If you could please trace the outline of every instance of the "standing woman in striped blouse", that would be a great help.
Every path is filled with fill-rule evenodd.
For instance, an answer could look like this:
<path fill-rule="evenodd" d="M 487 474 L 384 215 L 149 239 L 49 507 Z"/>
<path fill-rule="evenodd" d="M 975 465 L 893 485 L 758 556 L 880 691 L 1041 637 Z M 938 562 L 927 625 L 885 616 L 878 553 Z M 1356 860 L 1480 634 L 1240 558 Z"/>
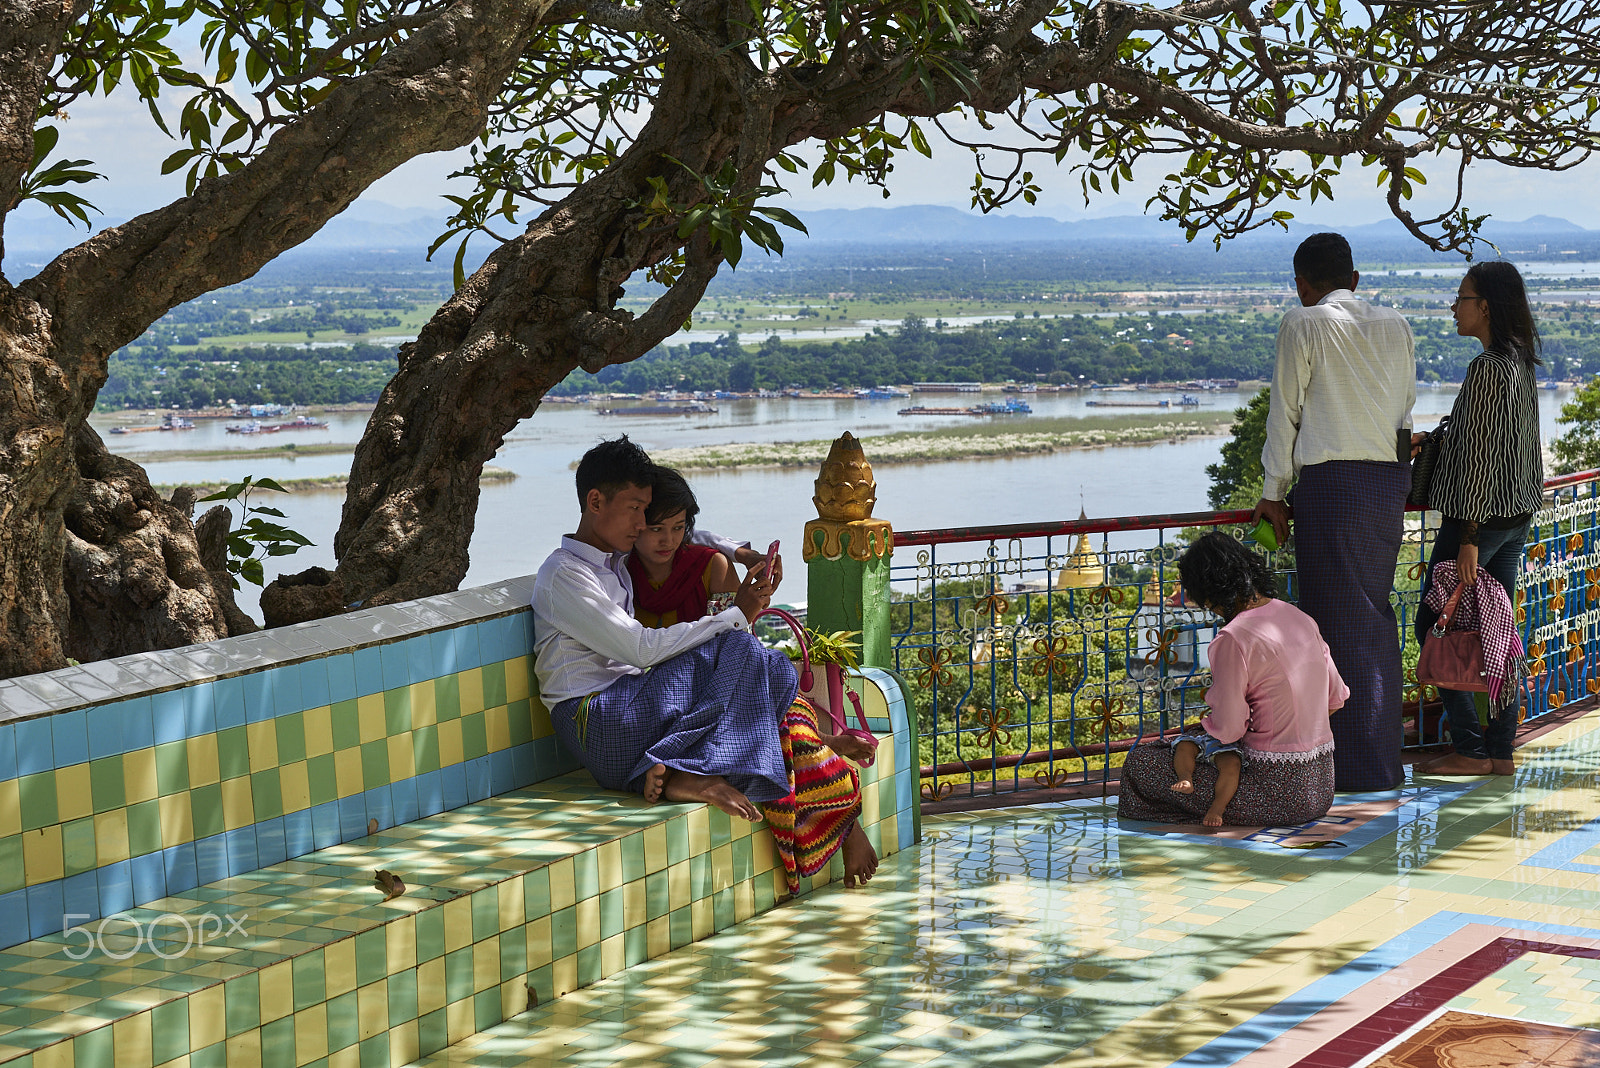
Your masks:
<path fill-rule="evenodd" d="M 1444 516 L 1433 545 L 1428 585 L 1434 581 L 1433 568 L 1443 560 L 1455 560 L 1464 584 L 1475 583 L 1480 566 L 1514 599 L 1529 520 L 1542 503 L 1543 475 L 1535 377 L 1540 341 L 1522 278 L 1511 262 L 1491 261 L 1474 264 L 1463 279 L 1452 307 L 1458 335 L 1477 338 L 1485 350 L 1470 363 L 1452 411 L 1429 492 L 1429 505 Z M 1512 742 L 1520 717 L 1520 680 L 1514 680 L 1516 695 L 1504 707 L 1492 709 L 1487 729 L 1481 727 L 1472 693 L 1441 688 L 1454 753 L 1419 766 L 1418 772 L 1437 775 L 1512 775 Z M 1417 629 L 1420 639 L 1438 616 L 1425 606 L 1418 612 Z"/>

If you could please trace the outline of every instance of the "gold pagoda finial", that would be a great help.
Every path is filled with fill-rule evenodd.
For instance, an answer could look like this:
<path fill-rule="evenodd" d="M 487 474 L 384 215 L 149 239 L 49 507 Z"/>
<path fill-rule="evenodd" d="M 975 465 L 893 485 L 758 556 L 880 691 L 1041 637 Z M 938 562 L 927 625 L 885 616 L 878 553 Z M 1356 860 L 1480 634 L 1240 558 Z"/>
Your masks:
<path fill-rule="evenodd" d="M 1089 534 L 1085 532 L 1080 535 L 1073 552 L 1063 569 L 1058 573 L 1054 585 L 1055 589 L 1093 589 L 1104 585 L 1106 581 L 1106 571 L 1103 561 L 1093 549 Z M 1080 521 L 1087 520 L 1086 512 L 1080 498 Z"/>
<path fill-rule="evenodd" d="M 852 433 L 845 432 L 833 444 L 814 483 L 815 491 L 813 501 L 819 517 L 806 523 L 803 558 L 808 561 L 818 556 L 827 559 L 837 559 L 846 554 L 860 562 L 887 556 L 892 552 L 892 529 L 888 522 L 871 518 L 876 501 L 876 484 L 860 443 Z"/>

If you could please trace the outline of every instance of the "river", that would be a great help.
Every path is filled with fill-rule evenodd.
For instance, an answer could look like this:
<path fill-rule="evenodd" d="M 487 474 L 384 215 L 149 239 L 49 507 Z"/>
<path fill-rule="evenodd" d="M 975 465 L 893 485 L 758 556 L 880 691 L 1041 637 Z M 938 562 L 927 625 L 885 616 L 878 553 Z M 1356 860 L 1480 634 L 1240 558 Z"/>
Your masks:
<path fill-rule="evenodd" d="M 548 404 L 514 430 L 492 463 L 517 473 L 516 480 L 484 485 L 465 586 L 534 572 L 562 534 L 573 528 L 578 510 L 571 466 L 586 448 L 602 438 L 625 432 L 649 450 L 718 443 L 828 439 L 848 430 L 861 437 L 951 425 L 949 418 L 896 416 L 904 401 L 755 399 L 717 402 L 717 414 L 692 417 L 601 417 L 588 405 Z M 1223 436 L 1208 436 L 1177 442 L 1066 451 L 1047 455 L 876 466 L 877 515 L 901 530 L 1059 520 L 1076 516 L 1080 505 L 1093 517 L 1207 509 L 1205 466 L 1217 461 Z M 115 452 L 153 455 L 180 450 L 232 448 L 237 459 L 145 461 L 155 483 L 236 480 L 247 475 L 285 479 L 339 475 L 349 470 L 350 455 L 293 457 L 280 447 L 291 442 L 357 442 L 367 414 L 332 413 L 329 429 L 256 436 L 226 435 L 222 420 L 202 420 L 193 432 L 107 435 L 108 428 L 126 420 L 97 416 L 92 420 Z M 813 517 L 813 469 L 755 469 L 691 473 L 702 508 L 701 525 L 764 545 L 775 538 L 796 549 L 805 521 Z M 268 574 L 334 564 L 332 542 L 345 497 L 341 491 L 258 495 L 288 514 L 285 523 L 312 538 L 316 546 L 268 563 Z M 1132 410 L 1085 407 L 1086 396 L 1075 394 L 1040 394 L 1029 399 L 1037 416 L 1113 417 Z M 1419 388 L 1415 423 L 1426 429 L 1449 411 L 1455 388 Z M 1540 391 L 1542 429 L 1547 442 L 1558 430 L 1554 420 L 1568 391 Z M 1243 393 L 1202 393 L 1204 408 L 1231 410 L 1250 399 Z M 1128 400 L 1176 399 L 1176 393 L 1113 394 Z M 785 599 L 803 599 L 803 586 L 792 588 L 799 573 L 792 564 Z M 258 615 L 254 586 L 240 595 L 241 608 Z M 1027 417 L 1005 417 L 1007 427 L 1026 428 Z"/>

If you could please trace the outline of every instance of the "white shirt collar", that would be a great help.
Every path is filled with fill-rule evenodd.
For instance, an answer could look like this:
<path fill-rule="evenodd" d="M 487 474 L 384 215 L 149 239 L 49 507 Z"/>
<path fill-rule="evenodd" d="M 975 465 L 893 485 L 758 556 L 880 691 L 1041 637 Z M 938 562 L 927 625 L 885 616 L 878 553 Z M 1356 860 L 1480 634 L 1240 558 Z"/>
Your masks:
<path fill-rule="evenodd" d="M 1353 291 L 1347 288 L 1340 288 L 1331 291 L 1318 301 L 1318 305 L 1349 299 L 1356 299 Z"/>
<path fill-rule="evenodd" d="M 561 542 L 562 548 L 597 568 L 609 569 L 616 560 L 624 554 L 608 552 L 578 539 L 572 535 L 563 535 Z"/>

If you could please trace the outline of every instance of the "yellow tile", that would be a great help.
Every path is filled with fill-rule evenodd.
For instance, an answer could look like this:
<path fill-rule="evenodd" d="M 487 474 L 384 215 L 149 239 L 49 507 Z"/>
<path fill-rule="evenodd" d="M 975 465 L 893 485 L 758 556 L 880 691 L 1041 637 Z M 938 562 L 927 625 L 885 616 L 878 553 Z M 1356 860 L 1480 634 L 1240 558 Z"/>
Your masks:
<path fill-rule="evenodd" d="M 621 843 L 617 839 L 600 844 L 596 851 L 598 864 L 599 891 L 603 893 L 621 886 L 623 881 Z"/>
<path fill-rule="evenodd" d="M 94 820 L 97 864 L 102 866 L 127 860 L 130 854 L 128 836 L 126 809 L 115 809 L 96 815 Z"/>
<path fill-rule="evenodd" d="M 771 870 L 778 864 L 776 845 L 769 828 L 763 827 L 752 838 L 752 861 L 754 874 L 761 874 Z"/>
<path fill-rule="evenodd" d="M 525 929 L 527 967 L 530 971 L 551 963 L 551 919 L 547 916 L 529 922 Z M 419 979 L 419 992 L 422 987 Z"/>
<path fill-rule="evenodd" d="M 548 874 L 550 885 L 550 899 L 552 912 L 571 906 L 575 900 L 575 889 L 573 865 L 571 859 L 563 859 L 548 865 Z"/>
<path fill-rule="evenodd" d="M 188 999 L 189 1031 L 190 1049 L 202 1049 L 225 1039 L 226 1018 L 223 985 L 219 983 L 191 994 Z"/>
<path fill-rule="evenodd" d="M 389 1064 L 394 1068 L 412 1063 L 420 1058 L 420 1041 L 417 1021 L 409 1020 L 401 1023 L 389 1031 Z"/>
<path fill-rule="evenodd" d="M 412 777 L 414 770 L 413 735 L 410 731 L 401 734 L 389 736 L 387 740 L 388 754 L 388 762 L 391 783 Z"/>
<path fill-rule="evenodd" d="M 74 1059 L 71 1041 L 63 1041 L 41 1048 L 34 1053 L 32 1063 L 35 1068 L 74 1068 Z"/>
<path fill-rule="evenodd" d="M 283 811 L 287 813 L 301 811 L 310 807 L 308 768 L 306 761 L 299 761 L 281 766 L 279 770 L 279 780 Z"/>
<path fill-rule="evenodd" d="M 522 926 L 525 921 L 525 903 L 523 879 L 519 877 L 502 881 L 497 884 L 497 907 L 500 931 L 506 932 Z"/>
<path fill-rule="evenodd" d="M 306 753 L 308 757 L 330 754 L 333 750 L 333 745 L 331 724 L 332 712 L 330 706 L 321 706 L 304 712 L 302 719 L 305 735 Z"/>
<path fill-rule="evenodd" d="M 516 702 L 529 698 L 532 688 L 530 659 L 526 654 L 503 662 L 508 702 Z"/>
<path fill-rule="evenodd" d="M 464 758 L 461 721 L 457 719 L 444 721 L 438 725 L 437 733 L 440 763 L 443 768 L 462 762 Z"/>
<path fill-rule="evenodd" d="M 621 971 L 626 966 L 624 948 L 624 938 L 620 934 L 602 940 L 600 944 L 600 976 L 609 976 Z"/>
<path fill-rule="evenodd" d="M 259 1029 L 252 1029 L 228 1039 L 226 1045 L 226 1062 L 229 1068 L 261 1068 L 260 1034 Z"/>
<path fill-rule="evenodd" d="M 279 762 L 277 750 L 276 725 L 275 720 L 269 720 L 246 724 L 247 746 L 250 770 L 254 773 L 277 767 Z"/>
<path fill-rule="evenodd" d="M 334 755 L 335 774 L 337 794 L 341 799 L 361 793 L 364 789 L 361 755 L 359 748 L 350 748 L 337 751 Z"/>
<path fill-rule="evenodd" d="M 417 968 L 417 992 L 419 1016 L 445 1007 L 446 989 L 444 957 L 440 956 L 419 964 Z"/>
<path fill-rule="evenodd" d="M 653 874 L 666 869 L 668 861 L 668 851 L 665 824 L 656 824 L 644 829 L 645 870 L 647 874 Z"/>
<path fill-rule="evenodd" d="M 485 711 L 485 722 L 488 752 L 498 752 L 510 748 L 510 738 L 509 712 L 507 706 L 496 706 Z"/>
<path fill-rule="evenodd" d="M 327 1068 L 361 1068 L 360 1049 L 359 1044 L 353 1044 L 338 1051 L 330 1051 L 327 1061 Z"/>
<path fill-rule="evenodd" d="M 437 722 L 436 696 L 434 680 L 430 679 L 422 682 L 411 684 L 406 688 L 409 694 L 410 718 L 407 730 L 414 730 Z"/>
<path fill-rule="evenodd" d="M 457 673 L 460 712 L 463 716 L 484 710 L 485 706 L 483 694 L 481 668 L 471 668 Z"/>
<path fill-rule="evenodd" d="M 379 693 L 358 697 L 357 704 L 359 733 L 360 741 L 365 742 L 375 741 L 387 735 L 384 694 Z"/>
<path fill-rule="evenodd" d="M 222 781 L 221 788 L 225 828 L 230 831 L 254 824 L 254 816 L 251 780 L 247 777 L 242 776 L 238 778 Z"/>
<path fill-rule="evenodd" d="M 491 937 L 473 945 L 473 991 L 476 993 L 495 988 L 500 983 L 500 954 L 498 937 Z"/>
<path fill-rule="evenodd" d="M 736 922 L 741 922 L 752 917 L 755 913 L 754 885 L 748 880 L 742 880 L 734 886 L 734 913 Z"/>
<path fill-rule="evenodd" d="M 162 834 L 162 846 L 168 847 L 193 841 L 193 824 L 190 797 L 186 792 L 159 797 L 158 801 Z"/>
<path fill-rule="evenodd" d="M 625 929 L 631 929 L 645 922 L 647 914 L 647 900 L 644 879 L 638 879 L 626 884 L 623 889 L 624 911 L 623 923 Z"/>
<path fill-rule="evenodd" d="M 501 993 L 502 1017 L 507 1020 L 525 1011 L 529 1006 L 528 986 L 525 979 L 519 978 L 507 981 L 501 984 Z"/>
<path fill-rule="evenodd" d="M 760 824 L 754 824 L 742 819 L 734 818 L 730 821 L 730 840 L 735 841 L 751 836 Z"/>
<path fill-rule="evenodd" d="M 220 778 L 216 738 L 215 734 L 202 734 L 187 739 L 189 782 L 190 787 L 206 785 L 218 782 Z"/>
<path fill-rule="evenodd" d="M 669 910 L 674 910 L 687 906 L 690 902 L 690 873 L 688 860 L 668 867 Z"/>
<path fill-rule="evenodd" d="M 652 959 L 664 956 L 671 951 L 670 928 L 669 917 L 663 916 L 646 922 L 647 956 Z"/>
<path fill-rule="evenodd" d="M 317 1003 L 295 1014 L 295 1046 L 296 1065 L 305 1065 L 327 1056 L 327 1034 L 326 1003 Z"/>
<path fill-rule="evenodd" d="M 470 897 L 463 896 L 450 900 L 443 905 L 445 946 L 446 952 L 451 952 L 472 944 L 472 923 Z"/>
<path fill-rule="evenodd" d="M 708 937 L 714 930 L 714 918 L 711 898 L 702 898 L 690 902 L 691 934 L 693 939 L 698 940 Z"/>
<path fill-rule="evenodd" d="M 325 946 L 324 952 L 324 977 L 327 998 L 332 998 L 356 988 L 356 970 L 353 938 L 345 938 Z"/>
<path fill-rule="evenodd" d="M 291 961 L 285 960 L 260 970 L 259 977 L 260 1018 L 262 1023 L 268 1023 L 290 1015 L 294 1010 L 292 966 Z"/>
<path fill-rule="evenodd" d="M 414 916 L 390 922 L 385 926 L 386 958 L 388 971 L 390 975 L 416 967 L 416 926 Z"/>
<path fill-rule="evenodd" d="M 881 838 L 882 844 L 879 850 L 880 857 L 891 855 L 899 852 L 898 812 L 889 812 L 880 823 Z"/>
<path fill-rule="evenodd" d="M 15 778 L 0 783 L 0 838 L 13 836 L 21 833 L 20 806 L 20 794 L 19 783 Z"/>
<path fill-rule="evenodd" d="M 708 809 L 701 807 L 690 811 L 687 815 L 689 850 L 691 856 L 698 856 L 710 850 Z"/>
<path fill-rule="evenodd" d="M 55 781 L 57 800 L 58 818 L 64 822 L 91 815 L 93 811 L 89 770 L 88 764 L 84 763 L 55 770 Z"/>
<path fill-rule="evenodd" d="M 476 1030 L 475 1022 L 474 1003 L 473 998 L 466 998 L 446 1005 L 447 1040 L 453 1045 L 472 1035 Z"/>
<path fill-rule="evenodd" d="M 561 996 L 571 992 L 577 988 L 576 954 L 558 959 L 551 964 L 553 993 L 557 996 Z"/>
<path fill-rule="evenodd" d="M 717 847 L 709 852 L 712 892 L 719 892 L 733 884 L 733 860 L 731 843 Z"/>
<path fill-rule="evenodd" d="M 113 1038 L 114 1060 L 117 1065 L 139 1066 L 150 1065 L 153 1061 L 153 1050 L 150 1012 L 143 1012 L 117 1021 L 113 1025 Z"/>
<path fill-rule="evenodd" d="M 576 903 L 575 916 L 577 932 L 576 937 L 576 948 L 581 949 L 598 944 L 601 939 L 600 933 L 599 897 L 592 897 Z"/>
<path fill-rule="evenodd" d="M 387 980 L 379 980 L 358 989 L 358 1030 L 361 1041 L 367 1040 L 386 1030 L 388 1023 Z"/>
<path fill-rule="evenodd" d="M 59 824 L 24 833 L 22 837 L 23 857 L 27 885 L 34 885 L 51 880 L 61 879 L 64 874 L 63 849 Z"/>
<path fill-rule="evenodd" d="M 127 803 L 132 804 L 153 799 L 158 796 L 158 782 L 154 749 L 143 749 L 123 754 L 124 795 Z"/>
<path fill-rule="evenodd" d="M 548 709 L 536 696 L 530 700 L 530 716 L 532 731 L 532 737 L 536 739 L 553 736 L 554 732 Z"/>

